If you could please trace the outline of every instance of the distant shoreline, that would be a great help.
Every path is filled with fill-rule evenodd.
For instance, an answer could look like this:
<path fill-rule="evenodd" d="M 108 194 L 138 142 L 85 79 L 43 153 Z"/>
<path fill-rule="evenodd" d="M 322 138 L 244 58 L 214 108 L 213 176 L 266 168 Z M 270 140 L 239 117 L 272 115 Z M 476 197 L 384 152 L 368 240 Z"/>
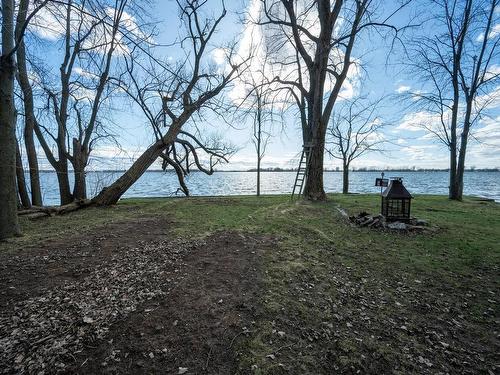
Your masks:
<path fill-rule="evenodd" d="M 363 169 L 352 169 L 348 172 L 382 172 L 386 173 L 399 172 L 449 172 L 449 169 L 403 169 Z M 476 168 L 474 169 L 466 169 L 465 172 L 500 172 L 500 168 Z M 258 171 L 255 169 L 250 169 L 248 170 L 217 170 L 214 172 L 229 173 L 254 173 Z M 279 168 L 275 169 L 262 169 L 261 172 L 296 172 L 298 169 L 284 169 Z M 127 170 L 96 170 L 94 171 L 87 171 L 87 173 L 101 172 L 102 173 L 123 173 Z M 339 173 L 344 172 L 340 169 L 338 170 L 332 169 L 325 169 L 324 172 L 335 172 Z M 55 173 L 55 170 L 40 170 L 39 173 Z M 166 172 L 162 170 L 149 170 L 145 172 L 164 173 Z M 201 172 L 194 169 L 191 173 Z M 30 171 L 26 170 L 23 172 L 27 173 Z M 71 169 L 69 172 L 74 173 Z"/>

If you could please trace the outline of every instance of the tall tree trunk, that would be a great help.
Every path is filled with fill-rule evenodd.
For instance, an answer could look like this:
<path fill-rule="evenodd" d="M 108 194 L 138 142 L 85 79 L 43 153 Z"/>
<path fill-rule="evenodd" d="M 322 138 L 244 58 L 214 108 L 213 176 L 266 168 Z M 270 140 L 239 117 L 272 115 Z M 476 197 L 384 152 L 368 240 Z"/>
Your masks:
<path fill-rule="evenodd" d="M 457 140 L 456 131 L 457 113 L 452 112 L 452 123 L 450 131 L 451 135 L 450 150 L 450 160 L 449 183 L 449 199 L 456 200 L 458 199 L 457 173 Z"/>
<path fill-rule="evenodd" d="M 63 158 L 63 159 L 59 161 L 55 167 L 55 170 L 57 174 L 58 183 L 60 196 L 60 204 L 63 205 L 71 203 L 73 201 L 73 197 L 71 191 L 69 179 L 68 166 L 67 159 Z"/>
<path fill-rule="evenodd" d="M 472 108 L 472 99 L 469 99 L 467 104 L 465 117 L 464 122 L 463 130 L 461 136 L 460 146 L 458 158 L 456 180 L 456 199 L 461 201 L 463 197 L 463 186 L 465 167 L 466 152 L 467 148 L 470 129 L 471 124 L 470 123 Z"/>
<path fill-rule="evenodd" d="M 34 138 L 34 128 L 35 120 L 33 94 L 31 86 L 29 81 L 26 60 L 26 56 L 25 45 L 21 38 L 22 28 L 26 21 L 29 1 L 27 0 L 21 0 L 19 4 L 19 9 L 16 24 L 15 32 L 16 40 L 21 40 L 18 48 L 16 52 L 17 56 L 18 72 L 18 81 L 23 93 L 24 113 L 25 115 L 24 140 L 29 169 L 32 200 L 33 204 L 39 206 L 43 206 L 42 198 L 37 155 Z"/>
<path fill-rule="evenodd" d="M 74 176 L 75 180 L 74 183 L 73 195 L 73 199 L 78 200 L 87 198 L 86 183 L 86 174 L 85 167 L 81 168 L 79 165 L 78 167 L 74 167 Z"/>
<path fill-rule="evenodd" d="M 343 194 L 348 194 L 349 190 L 349 166 L 348 164 L 344 164 L 343 169 L 343 188 L 342 190 Z"/>
<path fill-rule="evenodd" d="M 116 204 L 120 198 L 144 173 L 159 157 L 162 151 L 165 149 L 166 145 L 161 139 L 147 149 L 132 165 L 121 177 L 108 187 L 104 188 L 96 197 L 92 199 L 93 203 L 99 205 L 109 205 Z"/>
<path fill-rule="evenodd" d="M 260 197 L 260 182 L 261 162 L 261 128 L 260 117 L 259 119 L 258 127 L 257 146 L 257 191 L 256 195 Z"/>
<path fill-rule="evenodd" d="M 257 162 L 257 190 L 256 195 L 259 196 L 260 196 L 260 186 L 261 168 L 261 159 L 262 158 L 258 157 Z"/>
<path fill-rule="evenodd" d="M 466 152 L 465 152 L 467 145 L 467 140 L 464 140 L 465 144 L 461 144 L 460 152 L 457 169 L 456 186 L 456 200 L 462 201 L 463 197 L 463 186 L 464 182 L 465 162 L 465 156 Z"/>
<path fill-rule="evenodd" d="M 87 165 L 88 154 L 79 141 L 75 137 L 73 140 L 73 159 L 72 163 L 74 171 L 74 181 L 73 198 L 77 200 L 85 199 L 87 198 L 86 185 L 86 174 L 85 169 Z"/>
<path fill-rule="evenodd" d="M 326 201 L 326 195 L 324 190 L 323 177 L 323 168 L 326 128 L 319 120 L 318 120 L 315 135 L 312 140 L 313 146 L 310 155 L 310 160 L 308 160 L 308 173 L 304 190 L 304 197 L 309 200 L 318 201 Z"/>
<path fill-rule="evenodd" d="M 20 234 L 17 212 L 16 166 L 15 110 L 14 101 L 14 84 L 15 64 L 13 56 L 8 54 L 14 49 L 14 0 L 2 0 L 2 25 L 1 29 L 2 43 L 2 53 L 0 57 L 0 203 L 1 207 L 0 212 L 0 239 L 11 237 Z"/>
<path fill-rule="evenodd" d="M 326 201 L 326 195 L 323 186 L 323 167 L 324 149 L 324 145 L 316 145 L 312 150 L 311 154 L 311 158 L 309 166 L 308 174 L 304 191 L 304 195 L 307 199 L 315 201 Z"/>
<path fill-rule="evenodd" d="M 17 187 L 20 198 L 20 202 L 23 208 L 31 208 L 31 204 L 28 192 L 26 186 L 25 176 L 24 171 L 21 154 L 19 149 L 19 145 L 16 141 L 16 167 Z"/>
<path fill-rule="evenodd" d="M 450 159 L 449 182 L 449 199 L 453 199 L 454 200 L 458 199 L 457 196 L 457 159 L 456 146 L 453 146 L 453 148 L 450 148 Z"/>

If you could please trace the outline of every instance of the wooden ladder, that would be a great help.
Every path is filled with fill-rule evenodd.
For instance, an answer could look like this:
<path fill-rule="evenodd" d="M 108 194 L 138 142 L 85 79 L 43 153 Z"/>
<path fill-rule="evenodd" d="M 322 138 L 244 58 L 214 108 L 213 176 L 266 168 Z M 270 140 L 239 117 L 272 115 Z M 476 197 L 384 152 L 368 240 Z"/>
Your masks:
<path fill-rule="evenodd" d="M 295 195 L 300 196 L 302 192 L 303 187 L 308 175 L 310 162 L 310 156 L 313 146 L 311 143 L 305 143 L 303 147 L 299 164 L 292 192 L 291 199 L 293 199 Z"/>

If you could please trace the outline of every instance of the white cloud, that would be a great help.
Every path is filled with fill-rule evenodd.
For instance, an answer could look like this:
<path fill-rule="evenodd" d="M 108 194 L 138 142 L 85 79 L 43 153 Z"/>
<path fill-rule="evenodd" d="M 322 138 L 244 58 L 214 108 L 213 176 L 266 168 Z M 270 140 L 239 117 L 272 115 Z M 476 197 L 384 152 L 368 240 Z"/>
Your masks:
<path fill-rule="evenodd" d="M 490 79 L 495 77 L 496 76 L 500 75 L 500 65 L 496 64 L 492 65 L 491 65 L 485 74 L 485 79 Z"/>
<path fill-rule="evenodd" d="M 404 85 L 400 85 L 395 91 L 400 94 L 406 92 L 408 92 L 411 88 L 410 86 Z"/>
<path fill-rule="evenodd" d="M 408 140 L 406 140 L 402 138 L 398 138 L 397 140 L 397 144 L 401 145 L 409 143 L 406 141 Z"/>
<path fill-rule="evenodd" d="M 223 65 L 226 61 L 226 50 L 223 48 L 217 48 L 212 51 L 212 57 L 216 64 L 219 65 Z"/>
<path fill-rule="evenodd" d="M 94 17 L 90 15 L 91 11 L 85 10 L 82 12 L 75 8 L 81 5 L 73 4 L 72 9 L 70 25 L 70 32 L 75 36 L 79 33 L 83 36 L 93 26 L 93 31 L 85 39 L 82 44 L 82 48 L 88 49 L 97 48 L 100 52 L 105 53 L 109 47 L 111 41 L 112 29 L 110 23 L 115 17 L 116 9 L 109 7 L 105 8 L 103 14 L 98 14 Z M 64 37 L 66 32 L 66 27 L 67 7 L 65 4 L 49 2 L 46 6 L 41 9 L 33 18 L 28 26 L 29 30 L 33 32 L 43 39 L 50 41 L 55 41 Z M 122 32 L 117 33 L 114 40 L 116 44 L 116 53 L 123 54 L 130 52 L 129 51 L 122 33 L 123 31 L 140 39 L 147 40 L 152 39 L 144 34 L 136 22 L 135 18 L 123 10 L 120 20 L 120 25 Z M 96 20 L 106 17 L 110 19 L 107 23 L 100 23 L 95 27 Z"/>
<path fill-rule="evenodd" d="M 425 111 L 419 111 L 421 112 L 410 113 L 406 114 L 403 118 L 402 122 L 396 127 L 397 130 L 404 131 L 409 131 L 413 132 L 425 130 L 425 128 L 430 128 L 434 129 L 439 123 L 439 116 L 433 113 Z"/>
<path fill-rule="evenodd" d="M 500 35 L 500 24 L 495 24 L 491 30 L 488 36 L 488 39 L 490 39 Z M 484 38 L 484 33 L 480 33 L 476 39 L 477 42 L 482 42 Z"/>
<path fill-rule="evenodd" d="M 248 88 L 243 82 L 253 80 L 260 82 L 269 81 L 276 77 L 288 81 L 298 81 L 299 75 L 295 61 L 296 53 L 292 43 L 284 37 L 281 29 L 277 30 L 273 25 L 258 26 L 255 21 L 263 17 L 263 6 L 261 0 L 253 0 L 248 3 L 247 15 L 238 52 L 239 56 L 253 56 L 247 71 L 235 85 L 229 96 L 237 102 L 247 94 Z M 339 95 L 339 100 L 353 98 L 357 93 L 361 76 L 360 61 L 353 58 L 353 62 L 350 67 L 346 79 Z M 301 15 L 300 23 L 313 35 L 319 35 L 320 28 L 315 9 L 311 8 L 306 10 L 304 1 L 299 1 L 297 13 Z M 283 90 L 276 95 L 275 102 L 282 103 L 283 107 L 295 102 L 290 97 L 289 91 Z M 344 54 L 340 49 L 334 49 L 330 56 L 330 63 L 338 67 L 342 65 Z M 306 35 L 302 35 L 301 39 L 306 49 L 312 53 L 314 46 Z M 330 75 L 325 84 L 325 93 L 331 92 L 335 81 Z M 302 63 L 302 70 L 303 86 L 308 87 L 308 76 L 306 66 Z M 276 6 L 272 9 L 279 13 L 285 10 L 280 6 Z M 270 84 L 274 90 L 283 86 L 279 84 Z M 291 87 L 294 91 L 298 89 Z M 336 29 L 338 33 L 341 29 Z M 273 52 L 269 53 L 270 48 Z"/>
<path fill-rule="evenodd" d="M 500 107 L 500 86 L 498 86 L 488 93 L 481 95 L 477 96 L 475 102 L 478 109 L 484 109 L 489 110 L 493 109 L 498 108 Z"/>

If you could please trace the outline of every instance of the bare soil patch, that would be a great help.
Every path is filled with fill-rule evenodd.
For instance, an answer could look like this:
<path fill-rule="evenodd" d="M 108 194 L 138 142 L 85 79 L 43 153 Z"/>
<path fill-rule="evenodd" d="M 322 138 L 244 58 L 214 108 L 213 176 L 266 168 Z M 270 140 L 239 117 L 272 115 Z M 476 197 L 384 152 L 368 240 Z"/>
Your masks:
<path fill-rule="evenodd" d="M 136 221 L 108 225 L 85 235 L 48 241 L 40 246 L 0 255 L 0 373 L 177 373 L 182 366 L 189 373 L 233 373 L 236 366 L 235 345 L 257 309 L 259 274 L 259 255 L 261 250 L 274 244 L 273 239 L 228 232 L 217 233 L 203 240 L 171 240 L 166 237 L 169 223 L 160 218 L 144 218 Z"/>
<path fill-rule="evenodd" d="M 157 240 L 167 237 L 171 223 L 162 217 L 140 217 L 135 220 L 107 224 L 89 233 L 76 233 L 71 236 L 52 238 L 25 248 L 21 248 L 14 252 L 0 252 L 0 312 L 4 309 L 10 309 L 16 302 L 39 295 L 49 288 L 55 287 L 65 282 L 78 280 L 88 275 L 94 267 L 108 260 L 112 254 L 123 249 L 133 247 L 145 241 Z"/>
<path fill-rule="evenodd" d="M 237 368 L 237 344 L 259 311 L 259 256 L 264 249 L 274 246 L 273 239 L 230 232 L 223 232 L 208 237 L 203 245 L 192 249 L 183 261 L 182 280 L 167 292 L 165 297 L 149 301 L 127 319 L 112 327 L 108 336 L 113 341 L 103 340 L 91 350 L 87 350 L 78 356 L 78 363 L 72 370 L 79 368 L 79 373 L 135 373 L 163 373 L 174 374 L 185 371 L 189 374 L 234 374 Z"/>

